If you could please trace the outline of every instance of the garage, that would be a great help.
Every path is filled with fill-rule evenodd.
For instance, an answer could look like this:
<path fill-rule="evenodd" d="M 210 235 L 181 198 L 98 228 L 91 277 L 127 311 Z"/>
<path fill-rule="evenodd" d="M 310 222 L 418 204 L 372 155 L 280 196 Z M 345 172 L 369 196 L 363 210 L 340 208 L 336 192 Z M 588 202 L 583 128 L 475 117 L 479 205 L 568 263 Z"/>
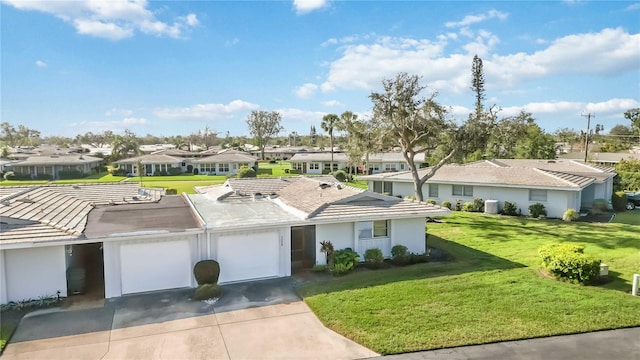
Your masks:
<path fill-rule="evenodd" d="M 126 294 L 185 287 L 191 287 L 192 276 L 190 244 L 188 240 L 175 241 L 151 242 L 129 244 L 120 245 L 121 282 L 122 294 Z"/>
<path fill-rule="evenodd" d="M 222 283 L 269 277 L 275 277 L 279 275 L 280 253 L 280 245 L 278 232 L 268 232 L 266 233 L 242 234 L 221 236 L 218 240 L 217 259 L 220 264 L 221 269 L 219 282 Z"/>

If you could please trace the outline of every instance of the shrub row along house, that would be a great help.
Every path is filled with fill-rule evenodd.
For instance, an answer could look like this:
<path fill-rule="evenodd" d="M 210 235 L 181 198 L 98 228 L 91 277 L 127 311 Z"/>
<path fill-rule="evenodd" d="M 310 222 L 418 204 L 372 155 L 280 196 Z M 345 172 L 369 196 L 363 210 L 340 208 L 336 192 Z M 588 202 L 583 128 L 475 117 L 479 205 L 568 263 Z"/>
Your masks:
<path fill-rule="evenodd" d="M 615 173 L 613 169 L 571 160 L 498 159 L 482 161 L 461 165 L 446 165 L 439 169 L 433 177 L 428 180 L 423 187 L 423 196 L 439 203 L 446 201 L 454 204 L 458 201 L 471 202 L 475 199 L 496 200 L 503 205 L 505 201 L 514 202 L 524 215 L 528 215 L 528 206 L 541 202 L 545 207 L 549 217 L 561 218 L 567 209 L 590 209 L 596 199 L 610 200 L 613 192 L 613 180 Z M 410 171 L 400 173 L 386 173 L 359 177 L 367 182 L 369 190 L 395 196 L 406 197 L 414 195 L 414 186 Z M 423 175 L 429 169 L 423 169 L 418 172 Z"/>
<path fill-rule="evenodd" d="M 95 291 L 107 298 L 141 292 L 197 286 L 191 272 L 196 262 L 207 259 L 218 260 L 221 266 L 220 283 L 289 276 L 293 269 L 325 263 L 319 242 L 332 241 L 336 249 L 350 247 L 362 255 L 368 248 L 380 248 L 387 257 L 392 246 L 400 244 L 417 253 L 425 252 L 425 217 L 449 214 L 448 209 L 387 196 L 344 186 L 331 177 L 289 177 L 280 179 L 230 179 L 223 185 L 200 188 L 200 194 L 165 195 L 163 189 L 146 189 L 130 183 L 70 185 L 52 185 L 0 188 L 0 303 L 57 294 L 69 296 L 76 292 Z"/>

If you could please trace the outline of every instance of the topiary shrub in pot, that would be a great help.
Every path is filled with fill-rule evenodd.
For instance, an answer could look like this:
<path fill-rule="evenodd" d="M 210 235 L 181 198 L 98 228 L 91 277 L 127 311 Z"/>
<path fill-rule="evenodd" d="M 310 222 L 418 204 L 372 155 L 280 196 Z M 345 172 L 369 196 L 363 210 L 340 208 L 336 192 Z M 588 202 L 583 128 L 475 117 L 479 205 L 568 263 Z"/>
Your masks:
<path fill-rule="evenodd" d="M 222 293 L 222 289 L 219 285 L 215 284 L 209 284 L 205 284 L 199 285 L 194 294 L 194 299 L 200 301 L 211 299 L 219 298 Z"/>
<path fill-rule="evenodd" d="M 198 284 L 198 285 L 207 284 L 217 284 L 219 278 L 220 270 L 220 266 L 218 262 L 214 260 L 202 260 L 197 263 L 194 267 L 194 276 Z"/>

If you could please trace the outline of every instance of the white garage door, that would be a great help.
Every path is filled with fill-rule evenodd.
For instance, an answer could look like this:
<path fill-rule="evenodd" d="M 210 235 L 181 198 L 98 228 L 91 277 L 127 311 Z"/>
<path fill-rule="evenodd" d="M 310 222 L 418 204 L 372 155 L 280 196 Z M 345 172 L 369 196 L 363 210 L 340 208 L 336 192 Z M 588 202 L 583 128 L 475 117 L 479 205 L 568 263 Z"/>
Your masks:
<path fill-rule="evenodd" d="M 280 248 L 279 240 L 279 236 L 277 232 L 271 232 L 267 233 L 259 233 L 243 235 L 233 235 L 223 236 L 218 239 L 218 260 L 221 269 L 219 282 L 228 282 L 278 276 L 279 263 L 280 259 L 279 252 Z"/>
<path fill-rule="evenodd" d="M 120 249 L 121 261 L 121 278 L 122 294 L 142 292 L 176 288 L 191 286 L 191 259 L 189 241 L 167 241 L 166 242 L 144 243 L 122 245 Z"/>

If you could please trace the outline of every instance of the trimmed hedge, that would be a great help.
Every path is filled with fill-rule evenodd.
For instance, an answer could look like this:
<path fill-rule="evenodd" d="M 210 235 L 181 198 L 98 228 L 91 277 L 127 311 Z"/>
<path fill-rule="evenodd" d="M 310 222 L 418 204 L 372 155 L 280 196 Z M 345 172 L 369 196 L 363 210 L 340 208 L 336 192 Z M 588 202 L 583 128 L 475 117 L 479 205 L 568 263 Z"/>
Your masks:
<path fill-rule="evenodd" d="M 588 256 L 583 253 L 585 246 L 563 243 L 565 244 L 549 244 L 539 248 L 538 252 L 541 257 L 544 268 L 558 278 L 575 283 L 586 284 L 590 283 L 599 277 L 600 267 L 601 261 Z"/>
<path fill-rule="evenodd" d="M 627 197 L 625 192 L 623 191 L 617 191 L 619 192 L 615 192 L 612 196 L 612 204 L 614 211 L 618 212 L 622 212 L 626 210 Z"/>
<path fill-rule="evenodd" d="M 367 268 L 374 269 L 378 269 L 384 266 L 384 257 L 382 251 L 378 248 L 372 248 L 366 250 L 364 254 L 364 263 Z"/>
<path fill-rule="evenodd" d="M 242 166 L 239 170 L 237 174 L 237 177 L 240 178 L 255 178 L 257 175 L 256 171 L 253 168 L 245 166 Z"/>
<path fill-rule="evenodd" d="M 411 264 L 411 254 L 406 246 L 402 245 L 394 245 L 391 250 L 392 260 L 394 264 L 402 266 Z"/>
<path fill-rule="evenodd" d="M 198 285 L 207 284 L 217 284 L 219 278 L 220 272 L 220 266 L 218 262 L 214 260 L 203 260 L 196 263 L 194 267 L 193 273 Z"/>

